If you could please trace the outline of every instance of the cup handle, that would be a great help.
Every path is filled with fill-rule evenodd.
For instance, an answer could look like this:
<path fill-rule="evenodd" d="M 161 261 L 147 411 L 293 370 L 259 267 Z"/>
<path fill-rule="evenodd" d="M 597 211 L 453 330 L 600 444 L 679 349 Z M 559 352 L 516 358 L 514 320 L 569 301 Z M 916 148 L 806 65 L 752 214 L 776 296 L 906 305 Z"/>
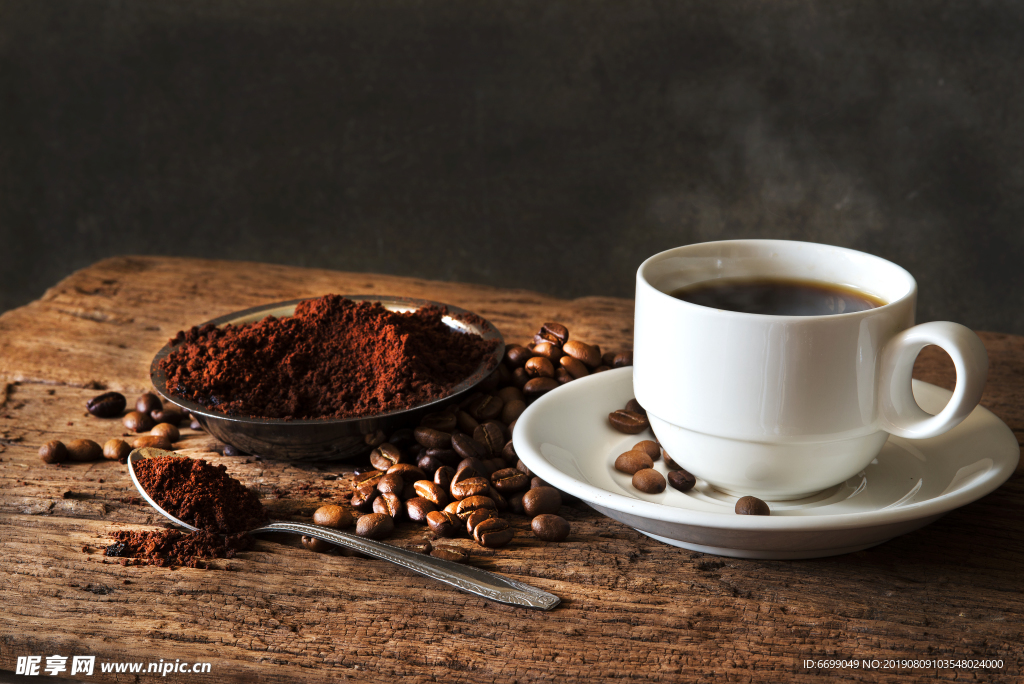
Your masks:
<path fill-rule="evenodd" d="M 953 428 L 969 415 L 980 401 L 987 376 L 988 356 L 982 342 L 974 332 L 962 325 L 950 322 L 929 322 L 912 327 L 899 333 L 884 347 L 881 357 L 879 392 L 879 403 L 882 429 L 899 437 L 919 439 L 937 436 Z M 921 409 L 913 395 L 911 379 L 914 363 L 920 351 L 927 345 L 937 345 L 949 354 L 954 364 L 957 378 L 953 394 L 944 409 L 934 416 Z"/>

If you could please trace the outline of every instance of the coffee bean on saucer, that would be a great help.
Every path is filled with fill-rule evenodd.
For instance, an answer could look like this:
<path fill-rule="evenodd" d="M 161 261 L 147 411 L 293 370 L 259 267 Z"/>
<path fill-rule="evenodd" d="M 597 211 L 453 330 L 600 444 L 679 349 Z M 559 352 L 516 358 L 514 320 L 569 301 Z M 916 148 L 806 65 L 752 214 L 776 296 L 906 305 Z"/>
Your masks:
<path fill-rule="evenodd" d="M 670 471 L 667 478 L 670 486 L 681 492 L 692 490 L 696 483 L 696 478 L 690 473 L 682 469 Z"/>
<path fill-rule="evenodd" d="M 162 402 L 154 393 L 145 393 L 136 398 L 135 407 L 138 412 L 146 414 L 149 414 L 154 411 L 162 409 Z"/>
<path fill-rule="evenodd" d="M 383 493 L 374 500 L 372 506 L 372 512 L 387 515 L 396 520 L 400 517 L 404 507 L 401 497 L 393 493 Z"/>
<path fill-rule="evenodd" d="M 421 496 L 417 496 L 409 499 L 405 502 L 405 509 L 408 517 L 411 521 L 425 523 L 427 522 L 427 516 L 432 512 L 438 512 L 438 506 L 433 502 Z"/>
<path fill-rule="evenodd" d="M 352 525 L 352 515 L 345 509 L 340 506 L 334 505 L 324 505 L 317 509 L 313 515 L 313 523 L 318 525 L 335 529 L 343 529 Z"/>
<path fill-rule="evenodd" d="M 639 403 L 635 398 L 628 400 L 625 406 L 625 410 L 637 413 L 646 417 L 647 413 L 646 411 Z"/>
<path fill-rule="evenodd" d="M 135 438 L 132 443 L 133 448 L 137 449 L 142 448 L 152 448 L 166 450 L 170 450 L 173 448 L 170 440 L 165 435 L 159 434 L 142 435 Z"/>
<path fill-rule="evenodd" d="M 752 496 L 744 496 L 737 501 L 735 507 L 735 513 L 742 515 L 751 515 L 770 516 L 770 509 L 764 501 Z"/>
<path fill-rule="evenodd" d="M 455 514 L 444 511 L 433 511 L 426 514 L 426 520 L 430 530 L 441 537 L 452 537 L 456 536 L 461 522 Z"/>
<path fill-rule="evenodd" d="M 523 496 L 523 507 L 526 514 L 532 517 L 545 513 L 557 513 L 562 503 L 561 495 L 558 490 L 552 487 L 541 487 L 528 490 Z"/>
<path fill-rule="evenodd" d="M 644 440 L 632 446 L 632 450 L 637 451 L 641 451 L 647 454 L 654 461 L 659 460 L 661 455 L 661 448 L 658 442 L 651 440 Z"/>
<path fill-rule="evenodd" d="M 120 416 L 126 405 L 126 398 L 121 394 L 117 392 L 106 392 L 90 399 L 86 405 L 88 412 L 94 416 L 101 418 L 110 418 Z"/>
<path fill-rule="evenodd" d="M 180 438 L 180 431 L 175 425 L 168 423 L 159 423 L 153 427 L 150 431 L 152 435 L 161 435 L 167 438 L 172 443 L 177 442 Z"/>
<path fill-rule="evenodd" d="M 99 460 L 103 458 L 103 454 L 102 449 L 99 444 L 92 440 L 86 439 L 77 439 L 69 442 L 65 445 L 69 461 L 86 462 Z"/>
<path fill-rule="evenodd" d="M 139 433 L 148 431 L 154 424 L 152 418 L 146 413 L 135 411 L 131 411 L 124 416 L 122 420 L 123 425 L 128 429 L 134 432 Z"/>
<path fill-rule="evenodd" d="M 425 415 L 420 421 L 419 426 L 437 430 L 443 432 L 451 433 L 457 426 L 457 421 L 455 415 L 449 412 L 438 412 Z"/>
<path fill-rule="evenodd" d="M 589 375 L 590 372 L 583 362 L 571 356 L 565 356 L 558 360 L 560 365 L 573 379 L 577 379 Z"/>
<path fill-rule="evenodd" d="M 103 455 L 105 459 L 110 460 L 120 461 L 127 458 L 132 450 L 128 443 L 121 439 L 113 438 L 104 443 L 103 448 Z"/>
<path fill-rule="evenodd" d="M 664 459 L 666 465 L 669 470 L 682 470 L 682 467 L 673 460 L 667 451 L 662 450 L 663 455 Z"/>
<path fill-rule="evenodd" d="M 451 448 L 451 434 L 427 427 L 417 427 L 414 431 L 414 437 L 418 443 L 428 448 Z"/>
<path fill-rule="evenodd" d="M 565 540 L 568 536 L 571 530 L 570 525 L 565 519 L 557 515 L 551 514 L 542 514 L 533 518 L 531 524 L 531 528 L 535 536 L 543 541 L 554 542 L 560 542 Z"/>
<path fill-rule="evenodd" d="M 473 538 L 482 546 L 489 548 L 499 548 L 505 546 L 511 541 L 514 536 L 514 531 L 506 521 L 500 518 L 493 517 L 477 523 L 473 531 Z"/>
<path fill-rule="evenodd" d="M 628 410 L 620 409 L 609 414 L 609 421 L 613 428 L 620 432 L 627 434 L 637 434 L 643 431 L 649 427 L 648 419 L 643 415 Z"/>
<path fill-rule="evenodd" d="M 468 562 L 470 556 L 468 552 L 456 546 L 450 545 L 439 545 L 435 544 L 433 549 L 430 553 L 431 556 L 445 560 L 458 563 L 464 563 Z"/>
<path fill-rule="evenodd" d="M 376 469 L 384 471 L 403 460 L 403 455 L 400 449 L 389 443 L 386 442 L 371 451 L 369 459 L 372 466 Z"/>
<path fill-rule="evenodd" d="M 40 457 L 43 462 L 52 464 L 55 463 L 60 463 L 68 460 L 68 451 L 65 445 L 61 442 L 57 440 L 53 440 L 44 444 L 40 447 L 38 452 Z"/>
<path fill-rule="evenodd" d="M 623 453 L 618 456 L 614 464 L 615 469 L 621 472 L 629 475 L 633 475 L 639 471 L 653 468 L 654 463 L 652 458 L 648 454 L 643 451 L 632 450 Z"/>
<path fill-rule="evenodd" d="M 523 386 L 523 392 L 528 398 L 537 397 L 543 395 L 559 386 L 559 382 L 553 378 L 545 377 L 537 377 L 529 380 Z"/>
<path fill-rule="evenodd" d="M 633 476 L 632 483 L 635 488 L 641 491 L 649 494 L 660 493 L 664 491 L 666 487 L 666 479 L 662 474 L 652 468 L 637 471 Z"/>
<path fill-rule="evenodd" d="M 394 529 L 394 522 L 392 517 L 384 514 L 375 513 L 372 513 L 361 516 L 356 523 L 356 535 L 363 537 L 378 540 L 385 539 L 393 533 Z"/>

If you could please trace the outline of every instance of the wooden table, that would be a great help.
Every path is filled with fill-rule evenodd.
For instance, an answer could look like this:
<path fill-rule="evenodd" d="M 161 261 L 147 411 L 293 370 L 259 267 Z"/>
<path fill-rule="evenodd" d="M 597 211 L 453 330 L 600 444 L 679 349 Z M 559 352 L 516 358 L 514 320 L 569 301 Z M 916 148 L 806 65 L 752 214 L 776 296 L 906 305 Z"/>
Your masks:
<path fill-rule="evenodd" d="M 494 552 L 477 548 L 476 565 L 532 583 L 564 598 L 558 610 L 542 613 L 493 604 L 375 560 L 307 553 L 294 542 L 259 540 L 254 550 L 205 570 L 125 567 L 102 555 L 112 530 L 153 527 L 160 520 L 137 502 L 125 467 L 114 462 L 45 466 L 35 452 L 45 440 L 87 437 L 100 442 L 122 433 L 120 423 L 93 418 L 84 411 L 85 401 L 103 387 L 134 396 L 148 388 L 148 364 L 157 349 L 179 329 L 224 313 L 263 303 L 328 293 L 388 293 L 443 301 L 478 312 L 496 324 L 510 341 L 526 341 L 543 320 L 564 321 L 575 337 L 612 349 L 631 345 L 632 302 L 593 297 L 567 301 L 525 291 L 234 262 L 127 257 L 105 260 L 62 281 L 35 303 L 0 316 L 0 668 L 12 672 L 21 655 L 97 655 L 97 662 L 209 661 L 211 674 L 169 674 L 167 682 L 437 681 L 441 682 L 714 681 L 819 681 L 826 676 L 854 680 L 959 679 L 1008 682 L 1024 675 L 1024 479 L 1020 471 L 996 492 L 923 529 L 875 548 L 839 557 L 804 561 L 752 561 L 707 556 L 658 543 L 581 505 L 562 508 L 574 531 L 565 544 L 543 544 L 532 538 L 522 517 L 512 546 Z M 349 481 L 324 479 L 344 466 L 306 466 L 219 455 L 210 436 L 187 430 L 183 452 L 226 464 L 232 474 L 263 492 L 274 515 L 306 519 L 322 501 L 341 497 Z M 992 365 L 983 403 L 1011 426 L 1020 441 L 1024 425 L 1024 337 L 982 333 Z M 1003 659 L 1003 670 L 825 671 L 804 668 L 804 659 L 967 658 Z M 917 377 L 949 388 L 954 372 L 942 354 L 926 352 L 918 362 Z M 153 676 L 101 675 L 98 670 L 87 681 L 154 681 Z M 422 529 L 405 522 L 397 541 L 420 537 Z"/>

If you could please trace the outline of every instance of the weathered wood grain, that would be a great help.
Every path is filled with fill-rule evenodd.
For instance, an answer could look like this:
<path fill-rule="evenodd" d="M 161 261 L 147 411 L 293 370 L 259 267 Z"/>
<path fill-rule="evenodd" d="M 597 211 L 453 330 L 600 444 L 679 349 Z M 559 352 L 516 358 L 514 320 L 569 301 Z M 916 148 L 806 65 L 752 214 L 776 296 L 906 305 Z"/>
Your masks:
<path fill-rule="evenodd" d="M 630 346 L 632 302 L 598 298 L 564 301 L 533 293 L 388 277 L 203 260 L 122 258 L 101 262 L 60 282 L 39 301 L 0 317 L 0 603 L 0 670 L 12 670 L 17 655 L 97 655 L 102 661 L 211 661 L 212 675 L 174 675 L 175 682 L 440 681 L 444 682 L 645 681 L 819 681 L 826 676 L 853 681 L 1015 681 L 1024 674 L 1019 645 L 1024 639 L 1024 474 L 1021 470 L 1000 490 L 914 533 L 858 554 L 808 561 L 749 561 L 720 558 L 668 547 L 580 506 L 562 508 L 574 526 L 571 538 L 558 545 L 533 540 L 524 518 L 516 520 L 518 536 L 509 548 L 492 551 L 472 546 L 476 564 L 529 582 L 563 597 L 563 605 L 549 614 L 495 605 L 374 560 L 310 554 L 290 538 L 260 539 L 255 549 L 206 570 L 124 567 L 101 555 L 111 530 L 159 525 L 161 520 L 137 502 L 124 466 L 114 463 L 43 465 L 35 452 L 46 440 L 88 437 L 101 441 L 122 433 L 120 423 L 88 417 L 83 405 L 99 386 L 135 393 L 146 388 L 149 360 L 177 329 L 247 306 L 329 292 L 398 294 L 448 302 L 484 314 L 513 341 L 526 340 L 543 320 L 562 320 L 579 337 L 612 349 Z M 306 519 L 321 502 L 339 500 L 349 488 L 344 466 L 298 465 L 216 454 L 212 437 L 187 430 L 181 448 L 227 466 L 234 476 L 259 489 L 276 517 Z M 992 371 L 983 402 L 1022 436 L 1024 427 L 1024 338 L 985 333 Z M 802 668 L 804 658 L 1002 658 L 1003 670 L 837 671 L 828 673 Z M 954 375 L 942 354 L 928 349 L 918 361 L 918 377 L 949 387 Z M 418 539 L 423 530 L 406 522 L 395 543 Z M 88 681 L 134 681 L 130 675 L 97 675 Z"/>

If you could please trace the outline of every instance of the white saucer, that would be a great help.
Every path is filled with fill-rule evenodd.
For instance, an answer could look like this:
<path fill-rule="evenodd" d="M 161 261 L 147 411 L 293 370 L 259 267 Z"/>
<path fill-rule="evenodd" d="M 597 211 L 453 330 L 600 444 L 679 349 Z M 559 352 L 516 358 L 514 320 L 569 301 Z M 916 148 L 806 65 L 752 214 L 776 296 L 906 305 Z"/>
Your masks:
<path fill-rule="evenodd" d="M 771 517 L 735 515 L 735 497 L 722 493 L 700 480 L 692 491 L 683 494 L 669 487 L 661 494 L 647 495 L 632 487 L 630 477 L 613 469 L 614 459 L 638 441 L 655 438 L 651 432 L 625 436 L 610 427 L 606 416 L 633 398 L 632 368 L 622 368 L 575 380 L 540 398 L 518 418 L 513 443 L 520 458 L 534 473 L 556 487 L 579 498 L 601 512 L 659 541 L 700 552 L 743 558 L 780 559 L 810 558 L 842 554 L 870 547 L 929 524 L 947 512 L 984 497 L 1008 479 L 1017 466 L 1021 452 L 1012 431 L 988 410 L 978 406 L 962 424 L 942 436 L 921 441 L 890 437 L 877 458 L 862 473 L 817 495 L 794 501 L 770 502 Z M 949 391 L 915 380 L 913 387 L 918 403 L 928 412 L 937 414 L 951 395 Z M 667 475 L 664 459 L 654 467 Z"/>

